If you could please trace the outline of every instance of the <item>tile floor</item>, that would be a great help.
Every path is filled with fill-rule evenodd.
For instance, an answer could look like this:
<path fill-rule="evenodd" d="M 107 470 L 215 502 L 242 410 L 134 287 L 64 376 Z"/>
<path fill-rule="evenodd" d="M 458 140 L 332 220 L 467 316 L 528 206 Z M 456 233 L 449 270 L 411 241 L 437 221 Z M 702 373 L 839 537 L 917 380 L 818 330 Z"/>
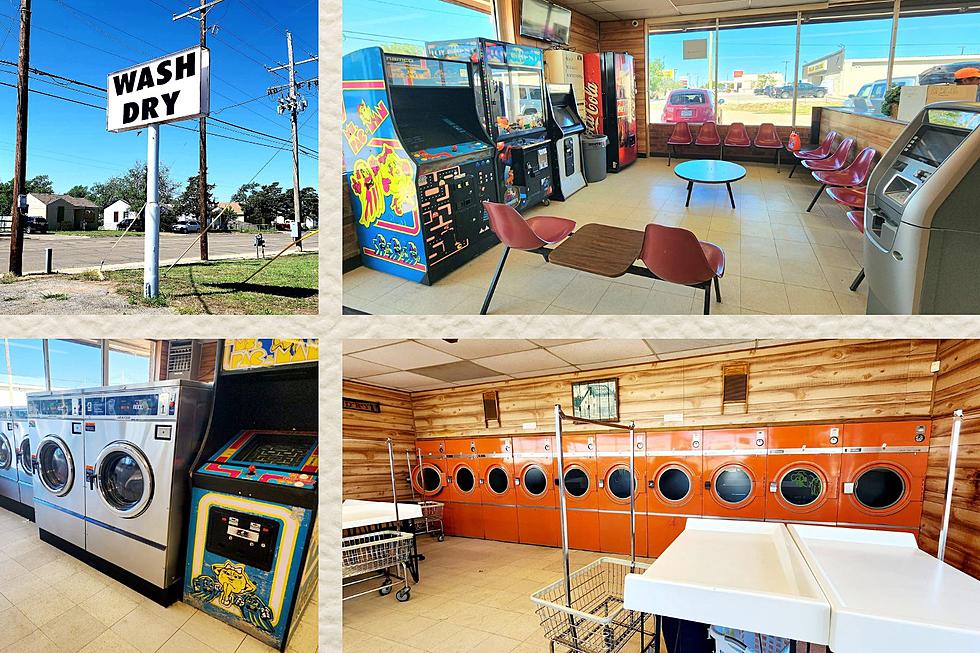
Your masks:
<path fill-rule="evenodd" d="M 274 649 L 182 602 L 164 608 L 40 540 L 34 523 L 0 508 L 0 649 L 0 653 L 136 653 L 263 653 L 272 653 Z M 314 653 L 317 645 L 316 611 L 311 605 L 305 612 L 287 650 L 293 653 Z"/>
<path fill-rule="evenodd" d="M 550 650 L 529 595 L 561 578 L 563 564 L 560 549 L 451 537 L 440 543 L 428 537 L 419 537 L 419 548 L 427 559 L 421 563 L 420 582 L 412 588 L 411 600 L 398 604 L 393 593 L 383 597 L 373 593 L 345 602 L 343 613 L 344 653 L 463 653 L 473 651 L 500 653 L 543 653 Z M 574 550 L 569 559 L 573 570 L 591 562 L 604 554 Z M 628 653 L 638 653 L 640 646 L 638 635 L 623 649 Z M 826 653 L 822 646 L 812 646 L 812 653 Z"/>
<path fill-rule="evenodd" d="M 712 314 L 865 314 L 867 283 L 854 293 L 847 288 L 861 267 L 863 238 L 848 222 L 843 211 L 824 194 L 810 214 L 804 212 L 817 188 L 815 180 L 800 170 L 789 180 L 786 167 L 777 175 L 774 165 L 746 164 L 747 176 L 733 185 L 737 208 L 732 211 L 724 186 L 695 185 L 690 208 L 685 209 L 686 184 L 676 177 L 664 158 L 647 158 L 562 202 L 533 208 L 527 215 L 552 214 L 575 219 L 580 226 L 593 221 L 642 230 L 647 222 L 686 227 L 700 237 L 724 248 L 728 266 L 721 284 L 723 304 L 712 303 Z M 544 263 L 540 256 L 514 251 L 509 257 L 489 312 L 493 314 L 701 314 L 702 292 L 629 274 L 613 280 Z M 501 251 L 500 244 L 430 287 L 360 267 L 344 275 L 344 305 L 373 314 L 478 314 Z"/>

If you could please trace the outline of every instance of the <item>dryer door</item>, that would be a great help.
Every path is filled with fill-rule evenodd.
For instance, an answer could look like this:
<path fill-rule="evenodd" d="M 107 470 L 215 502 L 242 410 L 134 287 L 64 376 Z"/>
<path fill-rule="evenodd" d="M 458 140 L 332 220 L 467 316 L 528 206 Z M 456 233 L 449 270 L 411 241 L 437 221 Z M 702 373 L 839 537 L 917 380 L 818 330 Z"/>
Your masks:
<path fill-rule="evenodd" d="M 0 470 L 7 470 L 12 469 L 14 462 L 14 457 L 13 448 L 9 439 L 5 433 L 0 432 Z"/>
<path fill-rule="evenodd" d="M 154 487 L 152 471 L 146 456 L 139 448 L 128 442 L 116 441 L 106 446 L 97 459 L 94 472 L 99 497 L 113 515 L 130 519 L 139 516 L 146 508 L 152 499 Z"/>
<path fill-rule="evenodd" d="M 31 446 L 29 436 L 25 435 L 22 438 L 18 447 L 16 455 L 19 469 L 27 476 L 33 476 L 33 469 L 31 461 Z"/>
<path fill-rule="evenodd" d="M 46 490 L 55 496 L 62 497 L 72 490 L 75 479 L 75 466 L 70 450 L 62 439 L 54 435 L 47 435 L 39 442 L 36 454 L 36 473 L 37 479 Z M 29 456 L 30 446 L 22 443 L 22 460 L 25 445 Z"/>

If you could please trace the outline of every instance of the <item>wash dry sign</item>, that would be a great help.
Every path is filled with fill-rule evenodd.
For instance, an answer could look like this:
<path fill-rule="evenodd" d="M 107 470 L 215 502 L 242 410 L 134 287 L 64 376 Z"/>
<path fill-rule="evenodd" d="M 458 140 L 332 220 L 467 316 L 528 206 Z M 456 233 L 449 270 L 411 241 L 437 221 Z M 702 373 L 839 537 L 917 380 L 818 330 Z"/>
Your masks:
<path fill-rule="evenodd" d="M 113 133 L 140 129 L 149 125 L 173 122 L 202 117 L 209 113 L 209 49 L 200 47 L 196 47 L 168 55 L 140 65 L 109 74 L 107 82 L 107 129 Z"/>

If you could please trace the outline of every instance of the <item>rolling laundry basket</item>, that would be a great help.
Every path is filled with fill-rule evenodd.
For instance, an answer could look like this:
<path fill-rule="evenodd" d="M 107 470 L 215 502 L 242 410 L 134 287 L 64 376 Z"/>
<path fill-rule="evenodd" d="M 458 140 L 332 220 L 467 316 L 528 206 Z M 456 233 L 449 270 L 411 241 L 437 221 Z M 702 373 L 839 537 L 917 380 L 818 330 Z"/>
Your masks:
<path fill-rule="evenodd" d="M 746 631 L 716 626 L 711 626 L 708 633 L 715 641 L 715 653 L 790 653 L 790 639 L 757 634 Z"/>

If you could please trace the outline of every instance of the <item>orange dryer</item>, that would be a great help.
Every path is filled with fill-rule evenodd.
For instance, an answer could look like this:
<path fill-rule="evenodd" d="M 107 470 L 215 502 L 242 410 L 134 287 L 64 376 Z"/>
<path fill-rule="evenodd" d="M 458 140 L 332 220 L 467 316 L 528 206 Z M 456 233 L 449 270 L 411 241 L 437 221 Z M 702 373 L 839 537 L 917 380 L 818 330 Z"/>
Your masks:
<path fill-rule="evenodd" d="M 481 438 L 476 441 L 480 494 L 482 509 L 484 534 L 487 539 L 501 541 L 518 542 L 517 488 L 514 483 L 515 476 L 512 439 L 507 438 Z"/>
<path fill-rule="evenodd" d="M 416 441 L 416 449 L 411 461 L 412 466 L 411 479 L 417 500 L 436 501 L 444 503 L 448 500 L 448 480 L 445 453 L 445 444 L 443 440 L 437 440 L 426 439 Z M 446 535 L 454 534 L 450 516 L 444 510 L 443 519 L 443 528 Z"/>
<path fill-rule="evenodd" d="M 704 484 L 703 515 L 729 518 L 762 520 L 765 516 L 766 472 L 766 458 L 768 438 L 768 427 L 757 428 L 710 430 L 703 431 L 703 480 Z"/>
<path fill-rule="evenodd" d="M 560 542 L 560 528 L 556 480 L 556 470 L 554 436 L 522 436 L 513 438 L 519 538 L 520 543 L 550 546 L 558 546 Z"/>
<path fill-rule="evenodd" d="M 876 526 L 917 532 L 919 527 L 927 466 L 931 425 L 929 420 L 848 424 L 843 425 L 843 445 L 841 479 L 841 494 L 838 513 L 838 524 L 844 526 Z"/>
<path fill-rule="evenodd" d="M 634 491 L 635 529 L 635 550 L 637 556 L 647 556 L 647 525 L 645 515 L 647 508 L 647 497 L 645 477 L 645 438 L 643 433 L 634 433 L 635 445 L 631 441 L 629 432 L 611 432 L 597 434 L 599 479 L 599 534 L 600 550 L 604 552 L 629 555 L 631 536 L 630 511 L 630 493 Z M 630 474 L 630 447 L 634 445 L 634 476 Z"/>
<path fill-rule="evenodd" d="M 837 518 L 842 445 L 842 424 L 771 427 L 767 465 L 768 487 L 765 516 L 767 521 L 799 522 L 835 525 Z"/>
<path fill-rule="evenodd" d="M 562 437 L 564 465 L 564 479 L 566 495 L 566 516 L 569 547 L 575 549 L 600 551 L 599 528 L 599 492 L 597 480 L 596 435 L 569 434 Z"/>
<path fill-rule="evenodd" d="M 645 434 L 646 454 L 648 552 L 648 557 L 658 557 L 684 529 L 688 517 L 702 517 L 703 480 L 702 475 L 702 432 L 698 430 L 687 431 L 649 432 Z"/>
<path fill-rule="evenodd" d="M 476 439 L 447 439 L 445 443 L 449 485 L 448 502 L 444 509 L 444 513 L 449 513 L 455 535 L 474 538 L 484 538 L 484 527 L 481 496 L 479 481 Z"/>

